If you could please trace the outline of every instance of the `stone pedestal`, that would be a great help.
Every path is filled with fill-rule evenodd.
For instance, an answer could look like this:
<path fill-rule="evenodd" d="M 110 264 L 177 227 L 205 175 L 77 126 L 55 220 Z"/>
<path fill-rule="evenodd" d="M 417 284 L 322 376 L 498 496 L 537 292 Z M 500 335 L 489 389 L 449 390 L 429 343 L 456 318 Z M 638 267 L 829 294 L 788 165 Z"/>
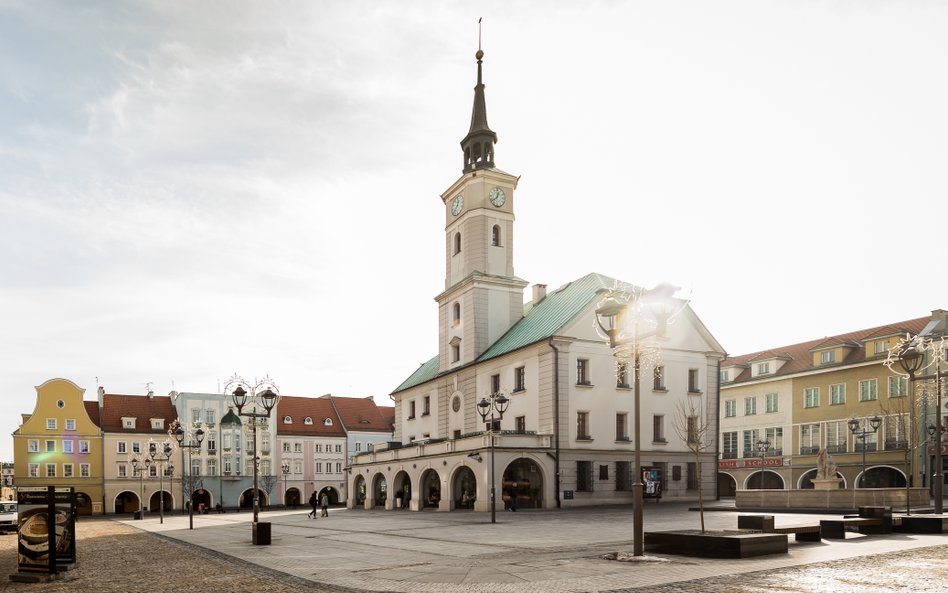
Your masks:
<path fill-rule="evenodd" d="M 811 479 L 814 489 L 819 490 L 836 490 L 841 488 L 842 480 L 841 478 L 831 478 L 827 479 Z"/>

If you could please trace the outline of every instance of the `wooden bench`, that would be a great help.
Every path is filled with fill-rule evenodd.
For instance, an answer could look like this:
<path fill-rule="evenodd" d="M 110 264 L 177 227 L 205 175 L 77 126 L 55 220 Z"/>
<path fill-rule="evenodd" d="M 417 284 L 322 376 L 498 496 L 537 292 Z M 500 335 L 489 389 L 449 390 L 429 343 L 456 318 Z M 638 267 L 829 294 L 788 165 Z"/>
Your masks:
<path fill-rule="evenodd" d="M 759 531 L 765 533 L 788 534 L 793 534 L 796 541 L 816 542 L 821 541 L 822 532 L 821 525 L 815 524 L 783 525 L 777 528 L 774 523 L 774 517 L 771 515 L 738 515 L 738 529 L 745 529 Z"/>
<path fill-rule="evenodd" d="M 847 530 L 857 531 L 864 534 L 873 534 L 886 533 L 883 530 L 883 519 L 877 518 L 853 517 L 845 517 L 841 519 L 835 519 L 821 520 L 820 524 L 822 531 L 822 537 L 829 539 L 845 539 L 845 534 Z"/>

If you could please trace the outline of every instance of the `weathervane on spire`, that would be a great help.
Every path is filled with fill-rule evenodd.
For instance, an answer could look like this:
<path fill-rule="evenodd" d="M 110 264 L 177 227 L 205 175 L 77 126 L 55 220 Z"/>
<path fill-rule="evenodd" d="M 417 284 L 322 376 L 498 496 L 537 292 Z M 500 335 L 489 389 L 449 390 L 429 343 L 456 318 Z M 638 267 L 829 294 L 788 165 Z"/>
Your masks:
<path fill-rule="evenodd" d="M 494 146 L 497 141 L 497 136 L 489 127 L 487 123 L 486 104 L 482 74 L 482 60 L 484 53 L 481 48 L 482 16 L 478 21 L 478 49 L 475 55 L 477 63 L 477 78 L 470 130 L 461 143 L 464 156 L 464 172 L 467 173 L 477 169 L 494 167 Z"/>

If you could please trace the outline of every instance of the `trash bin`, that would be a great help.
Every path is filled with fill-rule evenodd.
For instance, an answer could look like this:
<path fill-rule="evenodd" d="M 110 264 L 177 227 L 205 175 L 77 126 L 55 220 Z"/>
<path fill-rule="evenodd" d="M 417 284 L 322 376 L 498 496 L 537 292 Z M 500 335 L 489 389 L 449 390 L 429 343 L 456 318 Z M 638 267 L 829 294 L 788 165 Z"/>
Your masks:
<path fill-rule="evenodd" d="M 252 533 L 253 545 L 271 545 L 271 522 L 255 522 L 251 524 L 253 529 Z"/>

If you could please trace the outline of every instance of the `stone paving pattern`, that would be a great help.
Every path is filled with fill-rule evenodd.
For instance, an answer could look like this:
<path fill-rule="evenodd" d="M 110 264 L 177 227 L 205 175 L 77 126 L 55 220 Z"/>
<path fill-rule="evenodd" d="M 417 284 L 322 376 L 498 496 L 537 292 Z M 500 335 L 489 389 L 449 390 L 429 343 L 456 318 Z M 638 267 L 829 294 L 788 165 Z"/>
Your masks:
<path fill-rule="evenodd" d="M 252 546 L 249 513 L 195 516 L 195 530 L 187 530 L 188 516 L 165 517 L 164 525 L 151 516 L 142 521 L 117 521 L 104 518 L 84 519 L 77 524 L 79 565 L 63 581 L 39 584 L 1 582 L 0 591 L 87 592 L 177 591 L 187 590 L 275 593 L 311 591 L 498 592 L 592 592 L 644 590 L 661 593 L 849 592 L 876 593 L 909 590 L 923 592 L 948 590 L 948 536 L 930 535 L 852 536 L 842 541 L 790 544 L 790 554 L 743 560 L 716 560 L 650 555 L 645 562 L 616 562 L 601 559 L 604 553 L 631 550 L 631 511 L 623 506 L 595 509 L 498 513 L 498 524 L 492 526 L 486 513 L 425 513 L 331 510 L 329 519 L 306 519 L 306 510 L 266 512 L 260 518 L 272 523 L 273 543 L 269 546 Z M 646 509 L 647 529 L 695 528 L 698 518 L 683 505 L 664 504 Z M 0 566 L 7 575 L 16 570 L 15 535 L 0 535 Z M 709 530 L 736 526 L 736 512 L 715 512 L 706 514 Z M 818 520 L 820 516 L 777 515 L 777 524 Z"/>

